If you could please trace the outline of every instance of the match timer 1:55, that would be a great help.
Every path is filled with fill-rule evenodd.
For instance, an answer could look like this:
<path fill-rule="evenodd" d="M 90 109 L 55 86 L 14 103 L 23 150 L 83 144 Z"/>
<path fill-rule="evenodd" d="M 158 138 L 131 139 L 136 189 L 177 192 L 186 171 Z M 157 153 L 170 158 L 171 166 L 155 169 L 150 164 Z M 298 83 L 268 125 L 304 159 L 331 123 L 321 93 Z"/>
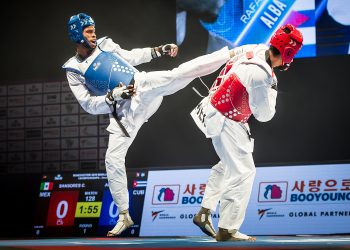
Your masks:
<path fill-rule="evenodd" d="M 99 217 L 101 212 L 102 202 L 77 202 L 76 210 L 75 213 L 75 217 L 78 218 L 84 218 Z"/>

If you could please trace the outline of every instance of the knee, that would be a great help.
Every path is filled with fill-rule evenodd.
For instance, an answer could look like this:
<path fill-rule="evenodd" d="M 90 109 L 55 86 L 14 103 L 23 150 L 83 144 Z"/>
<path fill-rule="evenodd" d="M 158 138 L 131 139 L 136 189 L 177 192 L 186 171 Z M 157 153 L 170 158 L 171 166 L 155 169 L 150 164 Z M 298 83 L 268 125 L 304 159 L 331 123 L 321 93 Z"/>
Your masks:
<path fill-rule="evenodd" d="M 220 161 L 220 162 L 215 165 L 212 167 L 212 171 L 213 171 L 219 174 L 224 174 L 225 168 L 224 164 Z"/>
<path fill-rule="evenodd" d="M 123 158 L 118 157 L 109 155 L 107 154 L 105 158 L 105 164 L 107 172 L 121 172 L 121 171 L 125 172 L 125 159 Z"/>

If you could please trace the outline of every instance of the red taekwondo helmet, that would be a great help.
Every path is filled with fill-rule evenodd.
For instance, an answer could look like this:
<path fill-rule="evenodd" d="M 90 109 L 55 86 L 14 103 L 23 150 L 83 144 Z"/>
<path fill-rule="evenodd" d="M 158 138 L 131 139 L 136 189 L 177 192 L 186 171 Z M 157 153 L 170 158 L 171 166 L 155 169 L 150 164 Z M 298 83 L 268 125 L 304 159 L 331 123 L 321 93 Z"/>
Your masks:
<path fill-rule="evenodd" d="M 280 52 L 282 59 L 282 66 L 290 67 L 289 66 L 289 65 L 293 60 L 293 59 L 297 53 L 301 48 L 303 43 L 303 38 L 302 33 L 298 30 L 292 25 L 291 24 L 287 24 L 283 26 L 282 26 L 275 32 L 271 38 L 270 43 L 273 46 Z"/>

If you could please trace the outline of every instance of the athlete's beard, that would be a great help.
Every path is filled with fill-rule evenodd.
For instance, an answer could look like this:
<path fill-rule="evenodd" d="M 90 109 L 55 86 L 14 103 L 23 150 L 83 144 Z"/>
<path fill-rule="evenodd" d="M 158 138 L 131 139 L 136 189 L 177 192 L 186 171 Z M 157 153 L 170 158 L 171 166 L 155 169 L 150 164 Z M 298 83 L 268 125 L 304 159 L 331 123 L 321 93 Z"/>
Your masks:
<path fill-rule="evenodd" d="M 96 48 L 96 43 L 94 44 L 95 46 L 93 47 L 90 46 L 90 43 L 89 43 L 85 40 L 83 44 L 83 46 L 89 50 L 90 52 L 94 50 Z"/>
<path fill-rule="evenodd" d="M 265 53 L 265 59 L 269 66 L 272 67 L 271 58 L 270 60 L 269 50 L 266 50 Z"/>

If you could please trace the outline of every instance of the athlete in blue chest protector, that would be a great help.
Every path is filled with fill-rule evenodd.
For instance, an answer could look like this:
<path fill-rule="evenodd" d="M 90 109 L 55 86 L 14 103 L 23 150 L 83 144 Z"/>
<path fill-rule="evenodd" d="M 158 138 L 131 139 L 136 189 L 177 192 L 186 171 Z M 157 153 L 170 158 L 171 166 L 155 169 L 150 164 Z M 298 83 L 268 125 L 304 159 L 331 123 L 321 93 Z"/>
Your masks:
<path fill-rule="evenodd" d="M 169 44 L 153 48 L 133 49 L 129 51 L 123 49 L 109 38 L 105 37 L 97 40 L 95 32 L 95 23 L 90 16 L 81 13 L 71 17 L 68 23 L 69 38 L 76 43 L 76 55 L 69 59 L 63 66 L 66 72 L 70 88 L 83 109 L 90 114 L 110 114 L 110 123 L 107 129 L 109 133 L 109 141 L 105 159 L 105 163 L 109 186 L 113 199 L 118 208 L 119 220 L 113 229 L 109 231 L 107 236 L 117 236 L 134 224 L 129 214 L 129 198 L 125 165 L 125 158 L 128 150 L 143 123 L 147 121 L 158 109 L 164 96 L 172 94 L 185 87 L 195 78 L 215 72 L 233 56 L 233 52 L 226 47 L 211 54 L 205 55 L 184 63 L 169 71 L 139 72 L 134 66 L 148 62 L 155 58 L 165 55 L 176 57 L 179 48 L 174 44 Z"/>

